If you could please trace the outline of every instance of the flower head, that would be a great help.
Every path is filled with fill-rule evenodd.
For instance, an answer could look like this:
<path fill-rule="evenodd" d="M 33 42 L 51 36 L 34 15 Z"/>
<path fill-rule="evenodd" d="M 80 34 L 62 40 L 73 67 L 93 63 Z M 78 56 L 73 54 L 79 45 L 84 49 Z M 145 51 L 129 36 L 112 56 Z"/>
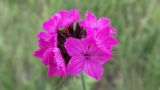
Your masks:
<path fill-rule="evenodd" d="M 96 16 L 90 12 L 86 12 L 86 17 L 83 21 L 78 21 L 80 18 L 79 10 L 75 9 L 71 10 L 72 11 L 61 10 L 57 13 L 53 15 L 50 19 L 44 22 L 42 26 L 45 31 L 43 32 L 39 32 L 38 35 L 39 40 L 38 41 L 39 45 L 39 49 L 34 52 L 34 56 L 40 58 L 41 62 L 48 67 L 48 76 L 60 76 L 65 77 L 67 73 L 68 74 L 79 74 L 82 72 L 84 72 L 90 76 L 98 80 L 100 79 L 103 73 L 103 67 L 102 67 L 105 62 L 109 61 L 112 56 L 112 47 L 118 44 L 118 40 L 116 40 L 112 34 L 116 34 L 117 33 L 114 27 L 110 26 L 110 19 L 108 18 L 101 18 L 98 20 L 96 20 Z"/>
<path fill-rule="evenodd" d="M 80 40 L 80 39 L 71 38 L 67 39 L 65 43 L 65 47 L 67 50 L 67 51 L 72 58 L 71 59 L 67 67 L 67 72 L 70 74 L 79 74 L 83 71 L 86 71 L 84 72 L 97 80 L 99 80 L 102 75 L 103 71 L 102 64 L 104 64 L 111 56 L 104 52 L 100 49 L 98 47 L 96 44 L 96 41 L 91 37 L 86 37 L 88 38 L 84 38 Z"/>

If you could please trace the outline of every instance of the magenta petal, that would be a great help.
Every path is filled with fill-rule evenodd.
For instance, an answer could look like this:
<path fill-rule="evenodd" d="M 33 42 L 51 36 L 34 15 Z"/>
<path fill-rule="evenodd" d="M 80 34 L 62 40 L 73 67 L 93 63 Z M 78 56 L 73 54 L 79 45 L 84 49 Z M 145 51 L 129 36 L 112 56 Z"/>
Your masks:
<path fill-rule="evenodd" d="M 84 61 L 80 58 L 76 57 L 72 57 L 67 67 L 67 73 L 72 74 L 80 74 L 81 73 L 83 69 Z"/>
<path fill-rule="evenodd" d="M 100 18 L 98 21 L 98 27 L 101 28 L 107 27 L 110 23 L 110 19 L 108 18 Z"/>
<path fill-rule="evenodd" d="M 98 63 L 102 65 L 103 64 L 107 61 L 113 56 L 105 52 L 98 47 L 97 46 L 96 42 L 95 41 L 92 37 L 89 37 L 81 40 L 85 48 L 85 50 L 86 51 L 88 51 L 86 52 L 91 54 L 90 59 L 92 61 Z M 85 52 L 83 52 L 85 53 L 87 53 Z"/>
<path fill-rule="evenodd" d="M 57 28 L 56 24 L 56 20 L 52 19 L 48 19 L 50 20 L 44 22 L 42 27 L 44 27 L 42 28 L 48 31 L 55 31 Z"/>
<path fill-rule="evenodd" d="M 79 10 L 78 9 L 74 9 L 70 11 L 62 10 L 58 12 L 59 18 L 59 25 L 57 26 L 62 27 L 69 27 L 69 25 L 70 25 L 77 21 L 80 17 Z"/>
<path fill-rule="evenodd" d="M 64 70 L 63 72 L 63 68 L 59 67 L 55 64 L 50 64 L 52 65 L 48 65 L 48 75 L 49 77 L 54 76 L 59 76 L 66 77 L 66 74 Z"/>
<path fill-rule="evenodd" d="M 58 71 L 55 72 L 61 72 L 62 74 L 62 76 L 66 76 L 66 67 L 65 62 L 59 49 L 60 48 L 54 48 L 54 52 L 55 56 L 54 55 L 55 61 L 54 62 L 56 65 L 56 67 Z"/>
<path fill-rule="evenodd" d="M 100 50 L 96 50 L 98 51 L 94 53 L 90 59 L 94 62 L 101 64 L 101 65 L 105 63 L 111 59 L 112 55 L 106 53 Z"/>
<path fill-rule="evenodd" d="M 48 65 L 48 64 L 52 64 L 53 61 L 55 61 L 53 49 L 49 48 L 51 49 L 45 50 L 47 51 L 43 54 L 42 63 Z"/>
<path fill-rule="evenodd" d="M 79 22 L 80 26 L 84 27 L 88 30 L 95 28 L 93 29 L 95 29 L 97 21 L 96 20 L 96 16 L 92 13 L 88 11 L 86 13 L 86 17 L 83 21 Z"/>
<path fill-rule="evenodd" d="M 38 58 L 42 58 L 43 55 L 45 51 L 44 49 L 39 49 L 35 51 L 34 51 L 33 55 Z"/>
<path fill-rule="evenodd" d="M 117 34 L 117 32 L 116 28 L 115 28 L 111 26 L 110 27 L 110 33 L 113 34 Z"/>
<path fill-rule="evenodd" d="M 86 13 L 86 21 L 90 23 L 96 22 L 96 17 L 92 12 L 88 11 Z"/>
<path fill-rule="evenodd" d="M 57 65 L 63 67 L 64 71 L 66 66 L 65 67 L 65 63 L 61 53 L 60 49 L 56 47 L 55 49 L 54 47 L 55 59 L 56 57 L 55 63 L 56 61 Z"/>
<path fill-rule="evenodd" d="M 64 60 L 59 49 L 60 48 L 55 48 L 54 51 L 54 57 L 55 59 L 51 61 L 49 61 L 48 70 L 48 76 L 59 76 L 66 77 L 66 67 L 64 61 Z"/>
<path fill-rule="evenodd" d="M 118 44 L 119 43 L 117 39 L 115 37 L 111 36 L 110 36 L 107 38 L 106 39 L 107 42 L 105 43 L 109 45 L 110 44 L 112 46 L 114 46 Z"/>
<path fill-rule="evenodd" d="M 83 49 L 83 46 L 80 40 L 75 38 L 68 38 L 65 43 L 65 47 L 70 56 L 80 55 Z"/>
<path fill-rule="evenodd" d="M 119 43 L 117 39 L 112 36 L 107 36 L 109 37 L 104 38 L 101 44 L 101 48 L 105 49 L 103 50 L 109 53 L 111 56 L 112 54 L 112 50 L 113 46 L 115 46 Z"/>
<path fill-rule="evenodd" d="M 46 39 L 44 38 L 49 38 L 49 35 L 45 32 L 39 32 L 37 36 L 39 38 Z"/>
<path fill-rule="evenodd" d="M 39 42 L 39 47 L 42 49 L 47 49 L 48 48 L 48 44 L 49 44 L 45 39 L 41 39 L 41 37 L 38 42 Z"/>
<path fill-rule="evenodd" d="M 112 55 L 112 47 L 118 44 L 118 40 L 112 36 L 111 36 L 110 32 L 108 32 L 105 28 L 104 30 L 100 30 L 96 32 L 94 36 L 95 36 L 95 39 L 98 46 L 99 47 L 105 51 L 109 54 Z"/>
<path fill-rule="evenodd" d="M 38 43 L 40 48 L 43 49 L 53 48 L 54 46 L 55 40 L 53 36 L 50 36 L 50 38 L 41 38 L 37 41 L 40 43 Z"/>
<path fill-rule="evenodd" d="M 90 61 L 86 61 L 84 65 L 84 70 L 86 73 L 87 74 L 92 77 L 96 79 L 97 80 L 99 80 L 101 77 L 103 73 L 103 69 L 102 66 L 96 63 Z"/>
<path fill-rule="evenodd" d="M 81 16 L 80 17 L 79 10 L 78 9 L 74 9 L 70 11 L 70 15 L 72 18 L 74 22 L 78 20 Z"/>

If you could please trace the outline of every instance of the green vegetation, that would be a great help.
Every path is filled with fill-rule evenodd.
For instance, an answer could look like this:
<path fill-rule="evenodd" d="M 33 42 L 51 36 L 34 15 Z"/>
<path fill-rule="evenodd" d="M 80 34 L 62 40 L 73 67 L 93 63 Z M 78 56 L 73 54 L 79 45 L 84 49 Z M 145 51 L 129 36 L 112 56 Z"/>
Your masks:
<path fill-rule="evenodd" d="M 89 10 L 95 13 L 95 15 L 99 17 L 103 16 L 111 18 L 112 22 L 112 25 L 116 27 L 118 32 L 117 38 L 119 39 L 120 43 L 114 50 L 114 55 L 113 60 L 108 63 L 104 65 L 105 69 L 105 73 L 100 81 L 97 82 L 89 77 L 85 75 L 85 80 L 87 83 L 87 89 L 90 90 L 160 90 L 160 24 L 160 1 L 156 0 L 0 0 L 0 90 L 54 90 L 58 85 L 60 78 L 56 77 L 48 78 L 47 75 L 47 68 L 40 63 L 38 59 L 32 56 L 32 52 L 37 48 L 37 40 L 36 35 L 39 30 L 41 30 L 41 25 L 43 21 L 47 19 L 56 12 L 61 9 L 65 9 L 69 10 L 73 8 L 79 8 L 84 18 L 85 10 Z M 62 90 L 82 90 L 82 85 L 79 77 L 75 76 L 74 78 L 70 77 L 70 78 L 64 80 L 63 84 L 60 86 Z"/>

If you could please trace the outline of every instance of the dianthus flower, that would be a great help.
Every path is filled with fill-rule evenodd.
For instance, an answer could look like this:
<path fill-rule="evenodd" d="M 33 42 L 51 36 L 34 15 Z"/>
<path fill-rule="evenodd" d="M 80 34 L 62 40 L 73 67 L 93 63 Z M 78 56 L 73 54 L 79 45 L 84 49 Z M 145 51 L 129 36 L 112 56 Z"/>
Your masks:
<path fill-rule="evenodd" d="M 39 45 L 39 49 L 37 50 L 33 53 L 36 57 L 40 58 L 41 62 L 47 66 L 48 68 L 48 76 L 60 76 L 65 77 L 67 73 L 68 74 L 79 74 L 83 72 L 99 81 L 103 73 L 103 64 L 110 60 L 112 56 L 112 48 L 118 44 L 118 40 L 112 35 L 117 33 L 114 27 L 110 26 L 110 19 L 108 18 L 101 18 L 98 20 L 96 20 L 96 16 L 92 13 L 88 11 L 86 13 L 86 18 L 83 20 L 79 21 L 80 17 L 79 10 L 75 9 L 71 10 L 72 11 L 61 10 L 57 13 L 53 15 L 50 19 L 44 22 L 42 26 L 45 31 L 43 32 L 39 32 L 37 37 L 40 39 L 38 41 Z"/>

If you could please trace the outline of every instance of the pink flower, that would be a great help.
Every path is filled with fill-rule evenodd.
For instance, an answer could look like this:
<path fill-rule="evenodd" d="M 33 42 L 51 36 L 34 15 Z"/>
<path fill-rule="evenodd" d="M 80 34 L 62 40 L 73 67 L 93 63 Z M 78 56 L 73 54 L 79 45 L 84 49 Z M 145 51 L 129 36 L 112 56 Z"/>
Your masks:
<path fill-rule="evenodd" d="M 62 10 L 59 11 L 59 12 L 54 15 L 48 20 L 43 23 L 43 28 L 48 31 L 55 31 L 57 28 L 68 27 L 72 24 L 76 22 L 80 17 L 79 10 L 75 9 L 74 9 L 70 11 Z"/>
<path fill-rule="evenodd" d="M 55 38 L 56 38 L 53 33 L 49 32 L 51 33 L 44 32 L 40 32 L 38 35 L 39 39 L 39 49 L 34 52 L 34 56 L 38 57 L 39 58 L 40 58 L 42 63 L 48 66 L 48 76 L 61 76 L 65 77 L 66 76 L 66 72 L 65 68 L 66 68 L 63 58 L 59 49 L 59 47 L 58 49 L 55 45 Z"/>
<path fill-rule="evenodd" d="M 97 22 L 96 17 L 96 16 L 92 13 L 88 11 L 86 12 L 86 16 L 85 20 L 84 20 L 79 23 L 81 27 L 82 25 L 84 27 L 88 30 L 95 30 L 107 27 L 110 23 L 110 19 L 108 18 L 100 18 Z"/>
<path fill-rule="evenodd" d="M 39 49 L 35 51 L 33 55 L 39 58 L 40 58 L 42 63 L 48 66 L 48 76 L 61 76 L 65 77 L 66 75 L 66 69 L 65 71 L 66 66 L 65 61 L 62 55 L 60 48 L 58 48 L 59 44 L 57 36 L 58 37 L 59 37 L 58 30 L 59 27 L 67 27 L 72 24 L 80 18 L 79 11 L 75 9 L 70 11 L 62 10 L 60 11 L 54 15 L 48 20 L 43 23 L 43 29 L 44 29 L 48 32 L 41 32 L 38 34 L 39 42 Z M 60 38 L 61 40 L 61 37 Z"/>
<path fill-rule="evenodd" d="M 95 32 L 94 31 L 93 37 L 96 41 L 97 46 L 107 53 L 111 55 L 112 55 L 112 48 L 118 44 L 119 43 L 117 39 L 113 36 L 111 36 L 113 35 L 107 32 L 108 29 L 102 29 L 104 30 L 99 30 Z"/>
<path fill-rule="evenodd" d="M 117 34 L 116 29 L 114 27 L 110 26 L 110 20 L 109 18 L 105 18 L 103 17 L 98 20 L 96 20 L 96 16 L 92 13 L 88 11 L 86 13 L 86 18 L 79 23 L 80 25 L 81 26 L 85 28 L 87 32 L 87 36 L 91 36 L 90 35 L 95 39 L 98 46 L 109 54 L 112 55 L 112 47 L 117 45 L 119 43 L 118 40 L 117 40 L 111 35 L 113 34 Z"/>
<path fill-rule="evenodd" d="M 80 39 L 71 38 L 67 39 L 65 43 L 65 47 L 67 50 L 67 51 L 72 58 L 71 59 L 67 67 L 67 72 L 70 74 L 79 74 L 83 71 L 86 71 L 84 72 L 97 80 L 99 80 L 101 77 L 103 73 L 102 63 L 103 65 L 107 60 L 108 62 L 108 58 L 110 58 L 110 55 L 107 54 L 98 48 L 94 39 L 89 37 L 85 38 L 84 38 L 80 40 Z"/>
<path fill-rule="evenodd" d="M 39 49 L 34 52 L 34 56 L 39 57 L 37 58 L 41 58 L 41 61 L 42 63 L 47 65 L 48 63 L 49 65 L 49 61 L 43 58 L 46 58 L 44 57 L 47 50 L 49 49 L 49 51 L 54 47 L 54 43 L 51 42 L 55 42 L 54 39 L 55 38 L 51 38 L 49 37 L 54 37 L 56 36 L 51 36 L 47 33 L 43 32 L 39 32 L 38 36 L 39 38 L 38 42 L 39 46 Z"/>
<path fill-rule="evenodd" d="M 61 10 L 43 23 L 42 28 L 46 30 L 43 32 L 39 32 L 37 37 L 39 38 L 38 43 L 39 49 L 38 49 L 32 54 L 36 57 L 39 58 L 42 63 L 48 67 L 48 76 L 60 76 L 65 77 L 67 73 L 68 74 L 79 74 L 82 72 L 84 72 L 90 76 L 98 80 L 100 79 L 103 73 L 103 64 L 110 60 L 112 56 L 112 48 L 118 44 L 118 40 L 112 35 L 117 33 L 114 27 L 110 26 L 110 19 L 108 18 L 101 18 L 98 20 L 96 20 L 96 16 L 90 12 L 86 12 L 86 17 L 83 21 L 78 21 L 80 18 L 79 10 L 75 9 L 71 10 L 72 11 Z"/>

